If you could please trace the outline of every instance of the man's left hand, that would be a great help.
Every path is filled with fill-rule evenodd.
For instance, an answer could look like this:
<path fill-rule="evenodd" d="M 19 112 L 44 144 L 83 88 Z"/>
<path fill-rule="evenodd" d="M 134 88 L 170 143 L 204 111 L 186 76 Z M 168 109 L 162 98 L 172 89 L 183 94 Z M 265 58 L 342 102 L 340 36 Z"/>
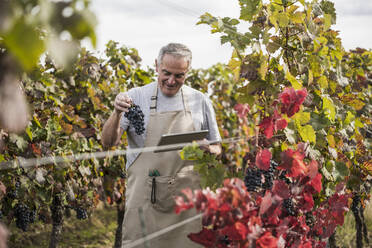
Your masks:
<path fill-rule="evenodd" d="M 221 154 L 222 150 L 221 148 L 221 144 L 209 144 L 209 141 L 206 139 L 204 139 L 198 142 L 199 146 L 200 149 L 204 151 L 209 153 L 214 154 L 217 156 Z"/>

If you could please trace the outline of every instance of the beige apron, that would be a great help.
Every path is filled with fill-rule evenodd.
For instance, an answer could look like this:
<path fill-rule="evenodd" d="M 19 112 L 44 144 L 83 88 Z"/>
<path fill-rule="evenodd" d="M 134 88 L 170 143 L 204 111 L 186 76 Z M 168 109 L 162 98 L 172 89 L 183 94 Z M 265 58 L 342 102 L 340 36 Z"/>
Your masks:
<path fill-rule="evenodd" d="M 174 196 L 179 195 L 182 189 L 187 188 L 196 189 L 200 188 L 200 180 L 198 175 L 188 163 L 180 158 L 179 151 L 169 151 L 157 153 L 151 152 L 141 153 L 127 171 L 128 177 L 126 196 L 126 210 L 123 223 L 123 245 L 131 242 L 144 236 L 160 230 L 194 216 L 197 214 L 194 208 L 179 214 L 174 214 Z M 156 146 L 163 134 L 186 132 L 195 130 L 191 114 L 186 96 L 181 89 L 181 93 L 184 109 L 179 111 L 156 112 L 158 88 L 156 87 L 154 94 L 151 99 L 150 116 L 145 143 L 145 147 Z M 187 247 L 201 247 L 187 238 L 188 233 L 201 231 L 201 220 L 198 219 L 149 241 L 148 244 L 150 248 L 176 247 L 180 248 Z M 159 171 L 160 176 L 152 177 L 148 173 L 155 169 Z M 137 247 L 145 247 L 144 243 Z M 140 215 L 138 210 L 142 210 Z"/>

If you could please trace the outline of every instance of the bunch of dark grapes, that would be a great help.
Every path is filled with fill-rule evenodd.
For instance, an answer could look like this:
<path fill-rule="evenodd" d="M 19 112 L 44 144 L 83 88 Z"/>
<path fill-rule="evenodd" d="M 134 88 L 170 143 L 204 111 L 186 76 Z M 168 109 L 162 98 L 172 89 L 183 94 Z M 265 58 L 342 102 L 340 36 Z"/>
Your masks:
<path fill-rule="evenodd" d="M 29 219 L 30 223 L 34 223 L 36 219 L 36 210 L 35 209 L 29 212 Z"/>
<path fill-rule="evenodd" d="M 16 221 L 16 226 L 26 232 L 28 224 L 30 223 L 30 211 L 28 206 L 22 203 L 17 203 L 14 209 L 14 214 Z"/>
<path fill-rule="evenodd" d="M 9 193 L 8 191 L 6 196 L 10 199 L 14 199 L 17 198 L 18 193 L 17 190 L 14 189 L 10 190 Z"/>
<path fill-rule="evenodd" d="M 272 161 L 270 162 L 270 166 L 268 170 L 262 170 L 262 174 L 264 175 L 265 181 L 262 186 L 263 186 L 264 189 L 271 189 L 273 185 L 273 182 L 275 174 L 276 168 L 279 165 L 276 162 Z"/>
<path fill-rule="evenodd" d="M 75 209 L 76 213 L 76 218 L 81 220 L 86 219 L 88 218 L 87 211 L 84 209 L 80 207 L 78 207 Z"/>
<path fill-rule="evenodd" d="M 16 199 L 18 195 L 18 191 L 21 185 L 20 181 L 16 181 L 14 188 L 11 190 L 9 190 L 9 193 L 8 191 L 6 196 L 10 199 Z"/>
<path fill-rule="evenodd" d="M 246 186 L 249 192 L 250 191 L 256 191 L 259 189 L 271 189 L 273 185 L 273 181 L 275 177 L 276 167 L 279 165 L 275 162 L 271 160 L 269 170 L 265 170 L 254 168 L 249 168 L 246 170 L 246 174 L 244 180 Z M 263 177 L 264 178 L 264 182 L 262 182 Z"/>
<path fill-rule="evenodd" d="M 246 186 L 248 191 L 252 191 L 256 192 L 258 189 L 262 188 L 262 171 L 255 168 L 248 168 L 246 171 L 246 174 L 244 178 L 245 187 Z"/>
<path fill-rule="evenodd" d="M 286 198 L 283 202 L 283 207 L 289 215 L 294 216 L 297 214 L 295 213 L 292 199 L 288 198 L 287 200 Z"/>
<path fill-rule="evenodd" d="M 124 116 L 128 119 L 130 123 L 135 129 L 136 134 L 139 135 L 143 134 L 145 130 L 144 125 L 144 115 L 142 111 L 138 105 L 133 104 L 131 108 L 130 107 L 128 112 L 125 112 Z"/>

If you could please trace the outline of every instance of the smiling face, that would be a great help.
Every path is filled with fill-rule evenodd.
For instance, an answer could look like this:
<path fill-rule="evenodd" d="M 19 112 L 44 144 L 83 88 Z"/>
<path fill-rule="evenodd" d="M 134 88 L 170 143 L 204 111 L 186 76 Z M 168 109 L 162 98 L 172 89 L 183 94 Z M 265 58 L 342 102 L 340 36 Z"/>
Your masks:
<path fill-rule="evenodd" d="M 159 87 L 163 94 L 169 97 L 173 96 L 177 93 L 184 83 L 189 66 L 189 63 L 185 57 L 181 57 L 168 54 L 165 54 L 162 59 L 162 62 L 159 64 L 157 60 L 155 61 L 156 65 L 156 70 L 158 74 L 158 83 Z"/>

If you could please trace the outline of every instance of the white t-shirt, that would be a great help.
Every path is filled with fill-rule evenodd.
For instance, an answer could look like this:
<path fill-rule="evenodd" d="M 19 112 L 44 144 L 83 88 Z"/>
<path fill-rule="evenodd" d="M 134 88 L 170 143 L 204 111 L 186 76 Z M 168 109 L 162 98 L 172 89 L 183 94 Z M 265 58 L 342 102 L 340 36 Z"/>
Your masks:
<path fill-rule="evenodd" d="M 219 142 L 221 139 L 216 121 L 215 114 L 211 101 L 205 94 L 186 85 L 182 85 L 183 94 L 187 95 L 188 103 L 196 131 L 203 130 L 209 130 L 209 133 L 206 140 Z M 146 136 L 146 131 L 150 115 L 150 110 L 151 98 L 157 86 L 157 81 L 143 86 L 130 89 L 127 93 L 132 99 L 134 103 L 139 106 L 144 114 L 145 132 L 141 135 L 137 135 L 134 128 L 129 124 L 129 120 L 123 115 L 120 122 L 120 127 L 126 131 L 127 131 L 128 144 L 131 149 L 144 147 Z M 158 92 L 157 107 L 157 111 L 161 112 L 183 110 L 184 108 L 182 100 L 181 90 L 179 90 L 177 94 L 171 97 L 166 97 L 159 88 Z M 140 153 L 128 153 L 127 158 L 126 169 L 130 166 Z"/>

